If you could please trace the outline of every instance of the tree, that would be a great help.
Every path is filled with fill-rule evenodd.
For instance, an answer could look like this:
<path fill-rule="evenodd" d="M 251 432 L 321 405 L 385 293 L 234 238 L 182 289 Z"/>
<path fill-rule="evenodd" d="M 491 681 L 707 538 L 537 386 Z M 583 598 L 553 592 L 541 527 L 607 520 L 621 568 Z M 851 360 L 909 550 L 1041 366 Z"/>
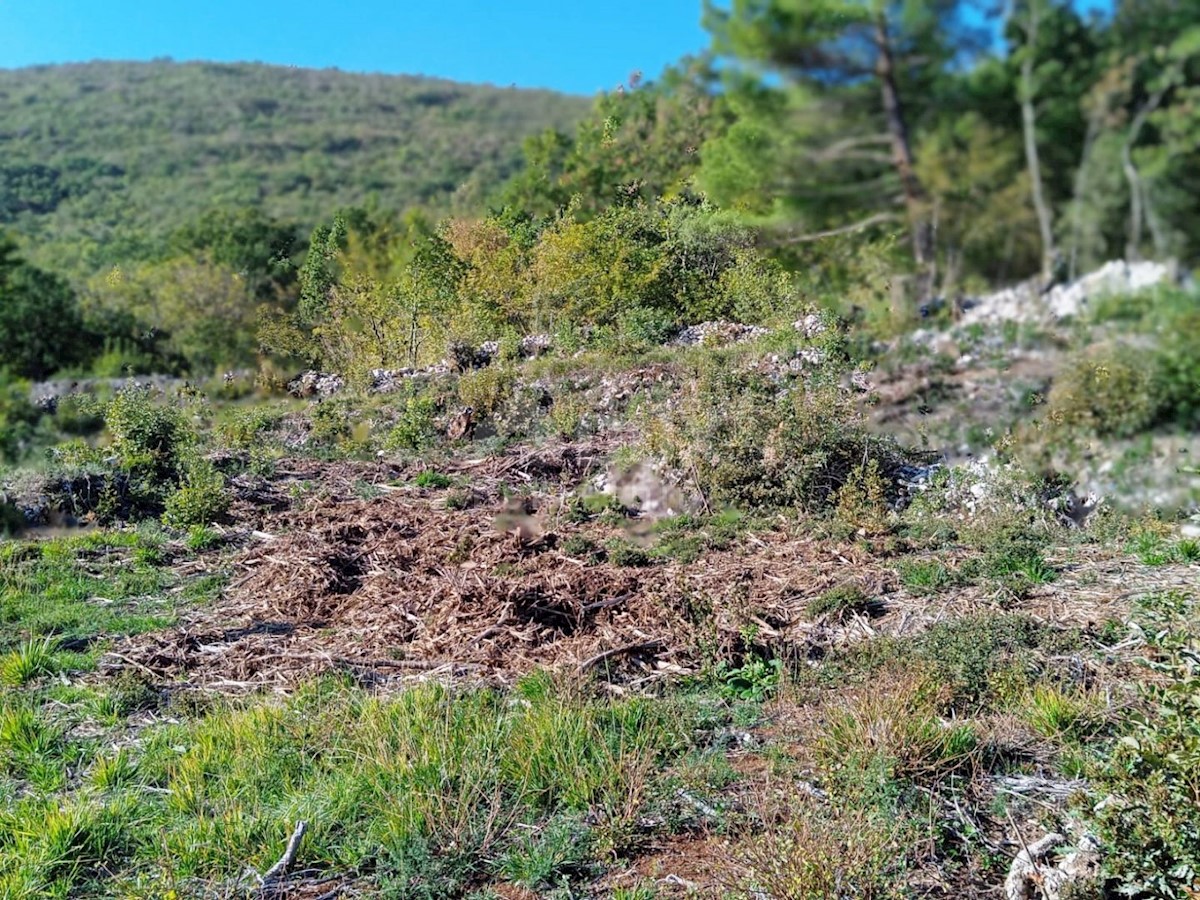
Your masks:
<path fill-rule="evenodd" d="M 42 378 L 58 370 L 82 363 L 89 357 L 91 342 L 85 334 L 82 319 L 74 293 L 64 281 L 21 260 L 14 242 L 0 233 L 0 332 L 5 343 L 0 365 L 21 377 Z"/>
<path fill-rule="evenodd" d="M 928 272 L 934 265 L 934 238 L 925 189 L 917 175 L 902 85 L 938 72 L 959 48 L 951 48 L 948 32 L 960 23 L 957 0 L 890 2 L 883 0 L 734 0 L 728 10 L 708 4 L 705 23 L 713 33 L 716 51 L 805 87 L 812 98 L 826 102 L 832 98 L 851 97 L 865 84 L 873 84 L 877 94 L 874 112 L 883 125 L 883 132 L 853 132 L 809 153 L 820 161 L 840 160 L 858 164 L 878 165 L 881 148 L 889 150 L 891 169 L 899 187 L 909 226 L 913 256 L 919 268 Z M 851 227 L 882 222 L 885 215 L 878 210 Z M 886 195 L 885 184 L 877 178 L 873 192 Z M 746 141 L 745 132 L 735 134 L 736 126 L 729 133 L 735 140 Z"/>
<path fill-rule="evenodd" d="M 255 207 L 238 209 L 213 209 L 175 232 L 169 242 L 173 255 L 199 257 L 208 262 L 236 273 L 244 279 L 258 299 L 264 301 L 280 301 L 288 297 L 296 280 L 296 267 L 292 258 L 297 248 L 297 232 L 294 226 L 282 223 Z"/>
<path fill-rule="evenodd" d="M 1045 0 L 1021 0 L 1010 13 L 1009 20 L 1022 34 L 1023 40 L 1013 55 L 1019 60 L 1020 77 L 1018 90 L 1021 110 L 1023 142 L 1033 204 L 1036 212 L 1042 247 L 1042 275 L 1049 280 L 1057 253 L 1054 236 L 1053 213 L 1045 194 L 1037 141 L 1035 101 L 1037 92 L 1034 73 L 1036 68 L 1040 22 L 1045 14 Z"/>
<path fill-rule="evenodd" d="M 188 370 L 198 374 L 211 373 L 219 368 L 248 364 L 255 359 L 255 322 L 259 303 L 250 284 L 240 273 L 208 261 L 180 257 L 161 262 L 143 264 L 126 271 L 118 268 L 89 282 L 86 300 L 95 319 L 106 313 L 120 315 L 141 333 L 153 335 L 155 350 L 169 360 L 172 356 L 181 359 Z M 123 335 L 129 343 L 138 343 L 136 333 Z"/>

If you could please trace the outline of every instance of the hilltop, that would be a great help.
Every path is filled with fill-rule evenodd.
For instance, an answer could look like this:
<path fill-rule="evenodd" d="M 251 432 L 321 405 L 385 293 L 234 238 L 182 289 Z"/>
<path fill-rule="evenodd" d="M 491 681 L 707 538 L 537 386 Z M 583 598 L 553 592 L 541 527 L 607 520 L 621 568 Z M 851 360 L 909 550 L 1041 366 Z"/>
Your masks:
<path fill-rule="evenodd" d="M 486 194 L 519 167 L 522 139 L 551 126 L 568 130 L 588 112 L 589 99 L 544 91 L 461 84 L 437 79 L 248 64 L 152 62 L 99 62 L 0 70 L 0 225 L 69 253 L 55 253 L 56 269 L 67 255 L 84 268 L 152 253 L 170 231 L 214 206 L 258 206 L 281 218 L 311 227 L 339 206 L 375 200 L 386 209 L 425 205 L 440 211 L 480 207 Z"/>

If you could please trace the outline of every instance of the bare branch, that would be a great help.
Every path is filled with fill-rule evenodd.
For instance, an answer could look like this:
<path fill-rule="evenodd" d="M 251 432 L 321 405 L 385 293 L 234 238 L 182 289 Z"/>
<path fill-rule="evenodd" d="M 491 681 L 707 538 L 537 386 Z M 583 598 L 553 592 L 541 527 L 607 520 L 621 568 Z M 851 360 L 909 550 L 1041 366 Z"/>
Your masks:
<path fill-rule="evenodd" d="M 820 232 L 791 236 L 781 240 L 782 244 L 793 244 L 814 242 L 833 237 L 856 232 L 882 223 L 899 221 L 900 217 L 893 213 L 878 213 L 867 218 L 848 225 Z"/>

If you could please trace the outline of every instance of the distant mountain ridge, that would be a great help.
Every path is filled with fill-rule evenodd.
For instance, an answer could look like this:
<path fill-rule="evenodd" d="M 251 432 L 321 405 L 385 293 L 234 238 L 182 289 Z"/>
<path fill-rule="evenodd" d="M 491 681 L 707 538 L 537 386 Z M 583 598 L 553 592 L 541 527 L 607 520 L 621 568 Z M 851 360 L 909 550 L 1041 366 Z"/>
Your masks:
<path fill-rule="evenodd" d="M 0 70 L 0 225 L 26 237 L 35 258 L 70 256 L 69 268 L 89 268 L 106 261 L 147 255 L 175 228 L 213 207 L 254 205 L 307 227 L 328 217 L 336 207 L 372 201 L 398 210 L 420 204 L 439 210 L 479 208 L 488 192 L 519 168 L 523 138 L 551 126 L 570 131 L 591 107 L 589 99 L 547 91 L 472 85 L 418 76 L 359 74 L 258 64 L 154 61 L 82 63 Z"/>

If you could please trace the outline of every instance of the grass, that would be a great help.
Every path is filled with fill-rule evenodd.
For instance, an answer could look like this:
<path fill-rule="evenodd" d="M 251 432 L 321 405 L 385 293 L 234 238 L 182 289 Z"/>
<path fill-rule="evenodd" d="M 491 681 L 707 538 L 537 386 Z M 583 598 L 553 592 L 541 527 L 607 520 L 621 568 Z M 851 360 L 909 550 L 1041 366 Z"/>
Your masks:
<path fill-rule="evenodd" d="M 0 659 L 0 682 L 12 686 L 22 686 L 40 677 L 54 674 L 58 669 L 58 641 L 52 637 L 45 637 L 40 639 L 29 639 Z"/>
<path fill-rule="evenodd" d="M 848 584 L 835 587 L 812 599 L 808 604 L 807 613 L 815 619 L 824 616 L 840 621 L 851 614 L 872 612 L 880 606 L 879 602 L 868 596 L 861 587 L 855 584 Z"/>
<path fill-rule="evenodd" d="M 304 865 L 336 871 L 371 864 L 429 886 L 422 896 L 448 896 L 480 881 L 501 877 L 532 887 L 551 884 L 629 845 L 650 796 L 655 773 L 688 743 L 690 724 L 680 707 L 647 699 L 596 700 L 559 688 L 546 676 L 534 676 L 519 684 L 512 695 L 484 689 L 455 691 L 432 683 L 383 698 L 329 679 L 308 684 L 289 700 L 225 705 L 197 720 L 151 730 L 139 750 L 75 747 L 28 708 L 7 709 L 0 723 L 0 742 L 9 772 L 28 778 L 39 763 L 76 753 L 84 775 L 66 796 L 34 788 L 24 801 L 0 815 L 0 885 L 37 885 L 44 896 L 79 896 L 129 890 L 136 880 L 142 896 L 162 896 L 183 880 L 235 881 L 248 865 L 263 872 L 277 857 L 295 819 L 312 823 L 301 855 Z"/>
<path fill-rule="evenodd" d="M 167 600 L 167 591 L 176 581 L 165 565 L 162 535 L 156 532 L 98 531 L 72 537 L 39 542 L 11 542 L 0 545 L 0 650 L 8 654 L 2 663 L 8 681 L 47 667 L 53 660 L 76 667 L 89 667 L 98 646 L 107 638 L 135 634 L 165 626 L 174 620 L 177 600 Z M 214 587 L 211 579 L 187 584 L 181 596 L 204 597 Z"/>

